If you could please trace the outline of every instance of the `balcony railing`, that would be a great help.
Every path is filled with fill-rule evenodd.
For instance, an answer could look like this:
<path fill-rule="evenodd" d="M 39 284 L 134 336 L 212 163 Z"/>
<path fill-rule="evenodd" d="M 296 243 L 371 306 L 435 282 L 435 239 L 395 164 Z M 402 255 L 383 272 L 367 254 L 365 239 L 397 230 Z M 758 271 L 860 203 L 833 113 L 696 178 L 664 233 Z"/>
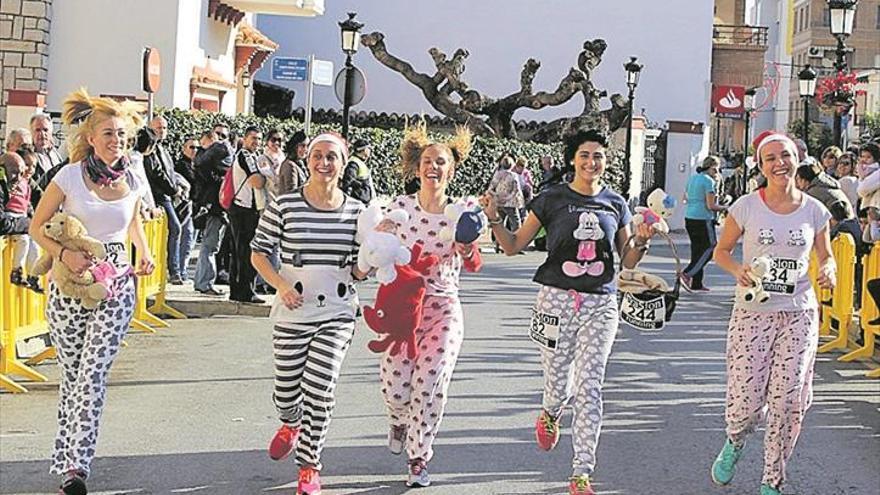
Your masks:
<path fill-rule="evenodd" d="M 713 25 L 713 44 L 747 46 L 766 48 L 768 44 L 768 28 L 760 26 L 730 25 Z"/>

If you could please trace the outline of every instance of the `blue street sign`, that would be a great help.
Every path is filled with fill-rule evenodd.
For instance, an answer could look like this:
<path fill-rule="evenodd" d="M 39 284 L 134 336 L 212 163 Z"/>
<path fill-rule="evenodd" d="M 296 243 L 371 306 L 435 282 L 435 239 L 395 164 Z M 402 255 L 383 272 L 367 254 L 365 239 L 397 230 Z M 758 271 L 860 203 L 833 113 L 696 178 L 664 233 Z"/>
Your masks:
<path fill-rule="evenodd" d="M 272 79 L 276 80 L 295 81 L 306 81 L 307 77 L 308 59 L 303 58 L 277 57 L 273 59 L 272 70 Z"/>

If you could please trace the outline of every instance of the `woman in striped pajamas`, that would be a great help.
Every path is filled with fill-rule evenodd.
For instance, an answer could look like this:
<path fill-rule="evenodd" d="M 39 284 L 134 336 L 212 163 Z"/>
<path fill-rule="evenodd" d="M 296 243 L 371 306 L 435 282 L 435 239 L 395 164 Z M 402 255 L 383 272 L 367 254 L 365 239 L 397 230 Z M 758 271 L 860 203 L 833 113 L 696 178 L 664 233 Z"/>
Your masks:
<path fill-rule="evenodd" d="M 296 449 L 296 460 L 300 467 L 297 494 L 315 495 L 320 493 L 320 458 L 335 402 L 334 392 L 341 365 L 352 338 L 355 326 L 357 299 L 352 282 L 366 276 L 355 267 L 358 248 L 355 239 L 357 218 L 364 207 L 362 203 L 345 195 L 338 187 L 338 180 L 348 158 L 347 148 L 341 136 L 327 133 L 314 137 L 309 146 L 308 155 L 309 181 L 301 191 L 279 195 L 263 212 L 252 245 L 252 263 L 263 278 L 278 291 L 271 315 L 275 323 L 273 334 L 275 373 L 274 401 L 282 424 L 270 443 L 269 454 L 273 460 L 282 460 Z M 281 248 L 281 269 L 276 271 L 268 258 L 276 247 Z"/>

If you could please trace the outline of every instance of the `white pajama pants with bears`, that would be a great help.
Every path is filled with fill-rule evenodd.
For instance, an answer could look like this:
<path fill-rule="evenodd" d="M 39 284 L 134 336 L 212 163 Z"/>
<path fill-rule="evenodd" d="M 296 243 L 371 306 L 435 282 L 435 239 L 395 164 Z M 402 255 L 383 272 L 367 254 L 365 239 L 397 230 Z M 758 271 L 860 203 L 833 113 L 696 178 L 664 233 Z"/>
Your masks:
<path fill-rule="evenodd" d="M 430 461 L 433 455 L 433 444 L 441 422 L 448 397 L 448 389 L 463 340 L 463 316 L 460 301 L 453 297 L 425 296 L 421 326 L 415 331 L 418 354 L 413 360 L 409 359 L 405 350 L 397 355 L 391 355 L 388 351 L 383 355 L 380 364 L 381 388 L 391 426 L 407 426 L 406 451 L 410 460 L 419 459 Z"/>
<path fill-rule="evenodd" d="M 60 369 L 60 383 L 58 413 L 58 428 L 49 472 L 61 475 L 75 469 L 88 477 L 95 452 L 100 420 L 104 406 L 109 372 L 111 366 L 117 355 L 132 318 L 135 306 L 135 287 L 133 275 L 115 280 L 115 296 L 102 302 L 94 309 L 86 309 L 75 299 L 61 295 L 55 284 L 50 283 L 46 312 L 50 337 L 55 348 Z"/>
<path fill-rule="evenodd" d="M 542 286 L 537 297 L 536 307 L 538 312 L 559 316 L 558 340 L 555 349 L 542 348 L 541 355 L 544 374 L 543 408 L 554 417 L 559 417 L 567 404 L 571 403 L 573 411 L 572 431 L 574 452 L 573 471 L 574 476 L 592 474 L 596 463 L 596 452 L 603 416 L 603 404 L 602 391 L 607 363 L 618 328 L 619 319 L 617 298 L 616 294 L 580 294 L 548 286 Z"/>
<path fill-rule="evenodd" d="M 352 340 L 356 322 L 352 319 L 336 319 L 324 322 L 307 324 L 279 323 L 273 330 L 275 381 L 273 399 L 282 422 L 300 429 L 296 447 L 296 460 L 299 465 L 311 465 L 320 470 L 322 466 L 320 460 L 335 405 L 335 390 L 343 361 Z"/>

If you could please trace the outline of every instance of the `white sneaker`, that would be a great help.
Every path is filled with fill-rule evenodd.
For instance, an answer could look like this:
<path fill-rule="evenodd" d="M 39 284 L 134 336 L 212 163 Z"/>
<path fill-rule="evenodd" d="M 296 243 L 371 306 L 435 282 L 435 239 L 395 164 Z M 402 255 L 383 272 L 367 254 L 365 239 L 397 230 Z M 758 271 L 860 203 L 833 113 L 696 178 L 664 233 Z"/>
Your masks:
<path fill-rule="evenodd" d="M 408 487 L 415 488 L 421 488 L 430 486 L 431 483 L 425 461 L 419 459 L 411 461 L 410 460 L 408 478 L 406 484 Z"/>
<path fill-rule="evenodd" d="M 388 447 L 392 454 L 399 455 L 403 450 L 408 428 L 404 425 L 392 425 L 389 430 L 388 437 Z"/>

